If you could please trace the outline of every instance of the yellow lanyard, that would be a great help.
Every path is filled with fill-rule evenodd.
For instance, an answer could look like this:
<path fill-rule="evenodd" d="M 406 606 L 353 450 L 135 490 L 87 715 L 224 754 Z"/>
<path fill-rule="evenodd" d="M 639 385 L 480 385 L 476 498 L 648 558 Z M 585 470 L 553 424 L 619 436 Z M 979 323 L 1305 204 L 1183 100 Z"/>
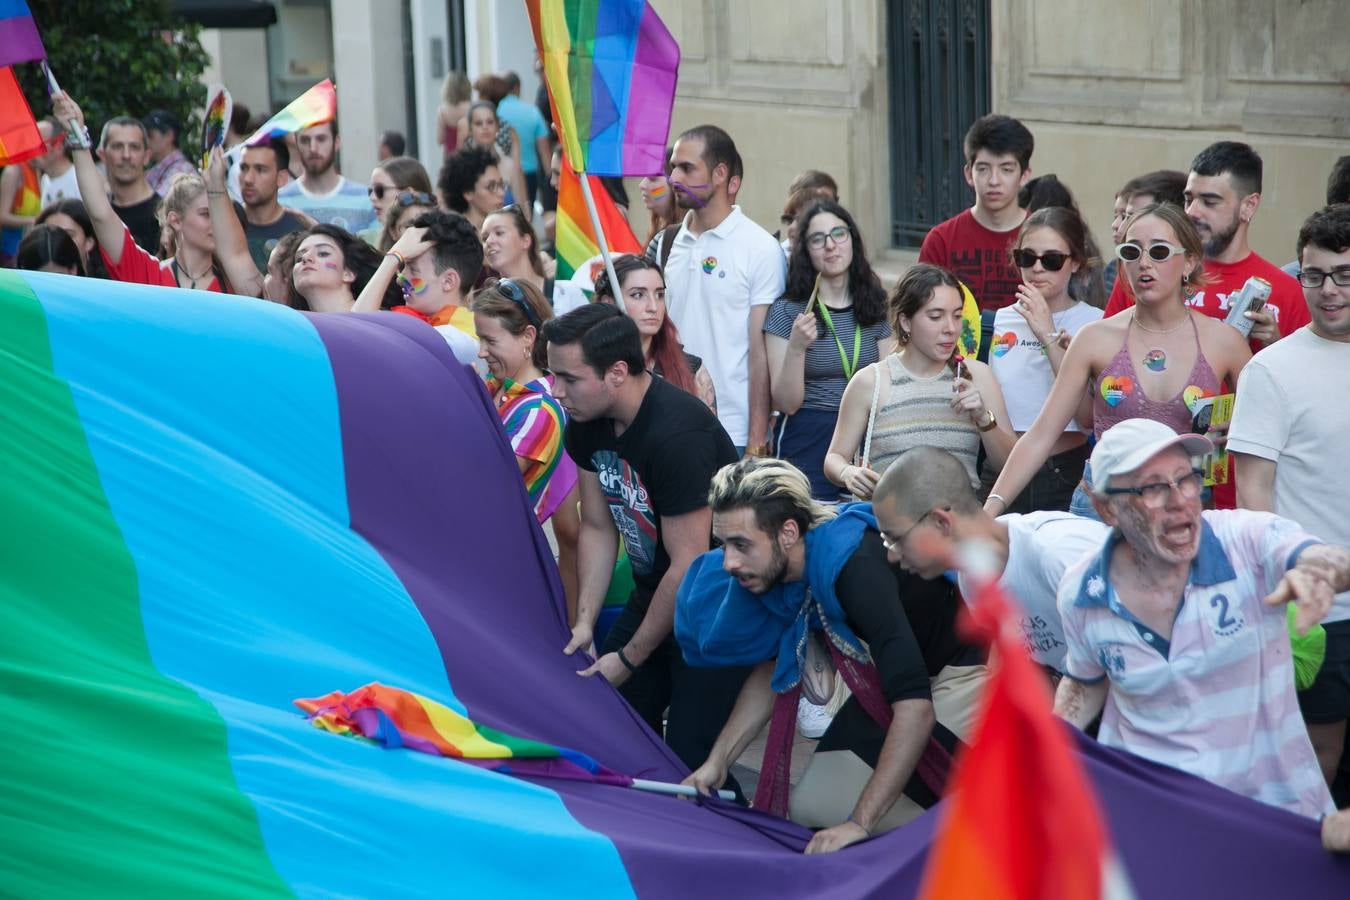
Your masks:
<path fill-rule="evenodd" d="M 855 321 L 852 360 L 849 359 L 834 327 L 829 310 L 819 295 L 819 275 L 813 290 L 814 298 L 819 307 L 823 319 L 831 335 L 834 339 L 839 352 L 846 381 L 851 379 L 856 370 L 860 354 L 861 342 L 861 329 Z"/>

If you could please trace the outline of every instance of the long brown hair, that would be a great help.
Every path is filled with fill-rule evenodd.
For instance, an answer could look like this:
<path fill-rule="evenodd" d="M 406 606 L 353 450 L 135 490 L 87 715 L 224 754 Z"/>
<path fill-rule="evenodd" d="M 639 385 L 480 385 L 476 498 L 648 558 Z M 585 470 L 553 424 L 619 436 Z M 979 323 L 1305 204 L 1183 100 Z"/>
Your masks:
<path fill-rule="evenodd" d="M 540 291 L 532 284 L 524 280 L 498 279 L 476 294 L 471 305 L 471 311 L 497 319 L 507 332 L 517 337 L 523 335 L 528 327 L 535 328 L 535 337 L 531 354 L 531 363 L 541 371 L 547 371 L 547 342 L 543 337 L 543 325 L 554 316 L 551 307 Z"/>
<path fill-rule="evenodd" d="M 695 396 L 699 396 L 694 373 L 687 360 L 675 326 L 667 310 L 659 330 L 652 338 L 650 354 L 654 368 L 659 369 L 663 378 L 677 387 Z M 620 285 L 619 294 L 614 291 L 607 271 L 602 271 L 596 280 L 594 293 L 595 301 L 612 303 L 621 312 L 626 312 L 620 295 L 627 277 L 635 272 L 644 270 L 653 271 L 662 276 L 662 284 L 664 288 L 664 277 L 659 264 L 644 255 L 624 254 L 613 258 L 613 266 Z"/>

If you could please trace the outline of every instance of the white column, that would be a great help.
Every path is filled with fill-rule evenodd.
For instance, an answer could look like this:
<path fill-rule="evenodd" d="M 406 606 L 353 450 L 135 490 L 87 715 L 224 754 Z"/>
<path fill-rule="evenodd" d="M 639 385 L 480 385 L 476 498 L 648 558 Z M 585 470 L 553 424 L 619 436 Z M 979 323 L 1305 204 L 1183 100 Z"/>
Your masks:
<path fill-rule="evenodd" d="M 385 128 L 407 132 L 407 117 L 400 4 L 383 0 L 332 0 L 332 23 L 335 83 L 337 87 L 339 124 L 342 146 L 340 159 L 343 175 L 365 184 L 376 162 L 379 135 Z"/>
<path fill-rule="evenodd" d="M 450 68 L 450 24 L 445 0 L 411 0 L 411 12 L 413 43 L 413 75 L 416 98 L 413 114 L 416 118 L 419 144 L 416 156 L 425 167 L 434 186 L 442 163 L 443 151 L 437 141 L 437 111 L 440 103 L 442 86 Z"/>

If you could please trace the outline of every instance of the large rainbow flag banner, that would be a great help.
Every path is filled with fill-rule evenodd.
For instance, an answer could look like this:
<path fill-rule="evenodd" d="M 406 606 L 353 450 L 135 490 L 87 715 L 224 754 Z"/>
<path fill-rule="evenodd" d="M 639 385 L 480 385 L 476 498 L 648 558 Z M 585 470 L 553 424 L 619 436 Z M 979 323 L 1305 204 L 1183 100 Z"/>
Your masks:
<path fill-rule="evenodd" d="M 825 857 L 801 855 L 809 833 L 785 821 L 717 801 L 687 802 L 584 779 L 540 777 L 334 735 L 314 726 L 292 702 L 368 683 L 391 685 L 461 716 L 485 742 L 498 733 L 575 751 L 610 771 L 675 783 L 688 772 L 603 679 L 577 677 L 578 660 L 561 654 L 569 634 L 557 570 L 488 393 L 433 329 L 409 316 L 310 314 L 254 299 L 8 270 L 0 271 L 0 477 L 0 681 L 6 729 L 0 760 L 0 892 L 15 897 L 166 896 L 911 898 L 918 892 L 936 816 Z M 1139 896 L 1244 897 L 1350 897 L 1350 863 L 1322 852 L 1316 825 L 1170 770 L 1082 742 L 1079 753 Z"/>
<path fill-rule="evenodd" d="M 537 47 L 544 61 L 544 74 L 565 154 L 577 171 L 606 176 L 649 175 L 662 173 L 680 60 L 679 46 L 647 0 L 525 0 Z"/>
<path fill-rule="evenodd" d="M 45 48 L 26 0 L 0 0 L 0 68 L 12 66 L 16 64 L 46 59 Z"/>
<path fill-rule="evenodd" d="M 569 279 L 588 262 L 596 259 L 601 252 L 596 233 L 588 213 L 579 177 L 570 165 L 564 152 L 563 169 L 559 184 L 557 215 L 555 228 L 558 271 L 558 279 Z M 644 249 L 633 232 L 626 217 L 613 200 L 597 176 L 587 175 L 605 238 L 611 254 L 641 253 Z M 596 275 L 588 272 L 588 280 L 593 286 Z"/>
<path fill-rule="evenodd" d="M 337 101 L 335 87 L 330 79 L 326 79 L 306 91 L 268 120 L 243 143 L 250 146 L 334 120 L 337 113 Z"/>

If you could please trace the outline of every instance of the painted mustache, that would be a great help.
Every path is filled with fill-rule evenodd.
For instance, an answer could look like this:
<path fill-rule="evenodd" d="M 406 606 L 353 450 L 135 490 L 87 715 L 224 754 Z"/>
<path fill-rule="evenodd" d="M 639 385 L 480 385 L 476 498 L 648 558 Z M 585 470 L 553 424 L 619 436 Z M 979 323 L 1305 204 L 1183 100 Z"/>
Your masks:
<path fill-rule="evenodd" d="M 687 186 L 681 183 L 672 183 L 672 188 L 681 192 L 691 199 L 696 206 L 700 208 L 705 206 L 706 202 L 693 193 L 692 189 L 705 190 L 710 186 L 706 184 Z"/>

